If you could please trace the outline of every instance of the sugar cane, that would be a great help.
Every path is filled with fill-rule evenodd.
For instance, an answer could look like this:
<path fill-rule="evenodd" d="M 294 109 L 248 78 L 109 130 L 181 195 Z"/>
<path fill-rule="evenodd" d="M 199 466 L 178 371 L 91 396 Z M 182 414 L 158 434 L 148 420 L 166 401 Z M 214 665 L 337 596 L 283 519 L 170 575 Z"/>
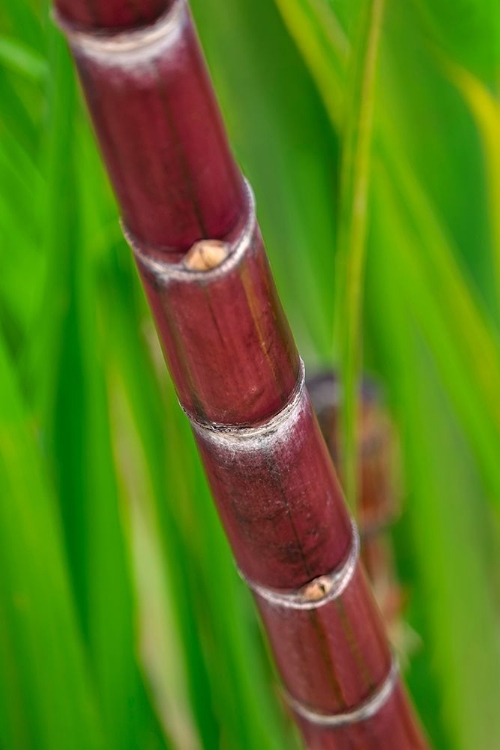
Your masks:
<path fill-rule="evenodd" d="M 341 490 L 305 388 L 304 369 L 279 300 L 256 219 L 253 195 L 232 156 L 187 3 L 183 0 L 153 0 L 131 3 L 120 0 L 57 0 L 54 15 L 69 40 L 107 169 L 121 208 L 124 231 L 135 256 L 180 404 L 190 421 L 217 508 L 241 574 L 254 594 L 284 686 L 284 694 L 309 749 L 420 750 L 427 746 L 405 692 L 359 559 L 358 532 L 346 509 Z"/>

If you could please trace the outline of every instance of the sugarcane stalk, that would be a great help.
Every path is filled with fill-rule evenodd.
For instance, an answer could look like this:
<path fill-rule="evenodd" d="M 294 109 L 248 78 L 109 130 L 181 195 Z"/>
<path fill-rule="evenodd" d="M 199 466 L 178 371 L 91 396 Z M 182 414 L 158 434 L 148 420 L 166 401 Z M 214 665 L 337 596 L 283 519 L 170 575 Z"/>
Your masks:
<path fill-rule="evenodd" d="M 124 231 L 134 253 L 181 406 L 190 420 L 211 489 L 241 575 L 253 591 L 285 688 L 285 694 L 309 748 L 415 750 L 427 747 L 403 687 L 360 562 L 357 530 L 349 516 L 333 466 L 313 412 L 304 382 L 304 369 L 278 297 L 256 219 L 253 195 L 233 159 L 188 8 L 183 0 L 126 3 L 119 0 L 57 0 L 55 15 L 70 43 L 107 168 L 121 208 Z"/>

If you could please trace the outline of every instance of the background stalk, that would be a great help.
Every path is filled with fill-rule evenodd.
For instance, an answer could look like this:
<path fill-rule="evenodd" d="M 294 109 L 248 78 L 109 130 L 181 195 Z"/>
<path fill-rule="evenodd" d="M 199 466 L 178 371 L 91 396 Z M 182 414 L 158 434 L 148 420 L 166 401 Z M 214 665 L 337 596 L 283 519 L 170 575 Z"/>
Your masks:
<path fill-rule="evenodd" d="M 357 517 L 360 534 L 361 557 L 390 639 L 406 656 L 406 629 L 402 619 L 405 597 L 398 580 L 398 572 L 395 565 L 395 555 L 390 530 L 401 515 L 401 495 L 402 491 L 401 460 L 397 431 L 383 403 L 381 389 L 373 379 L 364 375 L 358 396 L 360 406 L 356 434 L 356 450 L 359 457 L 358 468 L 359 501 Z M 326 371 L 316 375 L 308 380 L 308 387 L 314 409 L 324 438 L 335 466 L 340 474 L 341 390 L 338 372 Z"/>
<path fill-rule="evenodd" d="M 121 209 L 128 239 L 133 248 L 179 400 L 189 418 L 220 515 L 242 575 L 254 591 L 279 670 L 308 746 L 341 750 L 361 744 L 367 750 L 383 745 L 388 750 L 411 750 L 426 747 L 394 667 L 383 626 L 357 558 L 356 536 L 305 389 L 302 365 L 275 289 L 255 215 L 252 196 L 233 160 L 187 7 L 183 2 L 165 3 L 158 20 L 154 7 L 148 17 L 123 12 L 120 3 L 91 8 L 62 0 L 57 7 L 59 22 L 68 35 L 104 157 Z"/>

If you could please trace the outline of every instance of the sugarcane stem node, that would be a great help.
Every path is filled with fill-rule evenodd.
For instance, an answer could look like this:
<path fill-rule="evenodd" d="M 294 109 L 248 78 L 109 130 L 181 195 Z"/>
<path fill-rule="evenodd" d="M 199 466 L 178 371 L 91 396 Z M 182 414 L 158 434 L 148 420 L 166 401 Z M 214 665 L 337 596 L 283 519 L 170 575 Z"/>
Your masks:
<path fill-rule="evenodd" d="M 185 26 L 189 19 L 189 11 L 185 0 L 175 0 L 169 9 L 154 22 L 148 25 L 123 31 L 112 31 L 100 28 L 96 29 L 82 29 L 61 15 L 56 9 L 51 10 L 53 21 L 65 35 L 74 53 L 92 59 L 105 66 L 126 69 L 139 74 L 143 67 L 172 50 L 182 41 Z"/>
<path fill-rule="evenodd" d="M 300 358 L 300 370 L 296 384 L 288 400 L 282 409 L 267 420 L 256 425 L 249 425 L 227 424 L 200 420 L 181 405 L 192 426 L 193 430 L 204 440 L 225 449 L 230 453 L 261 451 L 289 438 L 302 413 L 309 403 L 308 396 L 305 386 L 305 368 L 303 362 Z"/>
<path fill-rule="evenodd" d="M 154 278 L 157 284 L 165 287 L 174 282 L 194 283 L 199 282 L 207 284 L 217 281 L 234 270 L 241 263 L 247 252 L 254 251 L 254 239 L 257 229 L 255 198 L 250 184 L 245 179 L 246 205 L 246 218 L 243 224 L 220 240 L 215 238 L 199 240 L 202 244 L 220 242 L 226 247 L 226 256 L 213 268 L 200 270 L 186 266 L 186 259 L 198 243 L 194 244 L 187 252 L 182 261 L 175 263 L 167 262 L 168 251 L 144 246 L 122 222 L 122 229 L 126 239 L 133 252 L 139 266 Z"/>
<path fill-rule="evenodd" d="M 271 589 L 251 581 L 240 571 L 240 575 L 257 597 L 274 606 L 290 609 L 301 610 L 311 610 L 319 608 L 339 598 L 344 592 L 352 580 L 359 560 L 360 550 L 360 542 L 359 533 L 355 522 L 352 518 L 352 542 L 348 556 L 341 565 L 334 569 L 331 573 L 319 576 L 296 590 L 287 592 Z"/>
<path fill-rule="evenodd" d="M 290 707 L 296 714 L 310 723 L 328 729 L 335 729 L 369 720 L 379 713 L 387 703 L 394 691 L 399 681 L 399 665 L 397 660 L 394 656 L 388 676 L 369 698 L 357 706 L 347 711 L 331 714 L 324 714 L 316 711 L 304 705 L 285 691 L 285 699 Z"/>

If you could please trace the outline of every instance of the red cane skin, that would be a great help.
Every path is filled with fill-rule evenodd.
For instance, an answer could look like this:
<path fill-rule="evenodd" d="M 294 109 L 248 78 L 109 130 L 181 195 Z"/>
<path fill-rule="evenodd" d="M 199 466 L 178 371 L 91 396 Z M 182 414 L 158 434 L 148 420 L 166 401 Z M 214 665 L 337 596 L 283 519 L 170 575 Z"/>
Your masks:
<path fill-rule="evenodd" d="M 58 0 L 57 5 L 58 10 L 62 17 L 77 27 L 91 30 L 96 29 L 119 30 L 137 27 L 149 24 L 155 20 L 171 6 L 171 0 L 114 0 Z"/>
<path fill-rule="evenodd" d="M 182 33 L 173 46 L 158 49 L 135 65 L 113 62 L 112 51 L 96 55 L 70 35 L 84 91 L 151 307 L 168 364 L 181 404 L 190 418 L 211 489 L 240 570 L 249 583 L 281 592 L 292 592 L 312 580 L 341 569 L 354 546 L 353 530 L 333 466 L 302 381 L 301 363 L 273 282 L 259 230 L 252 227 L 254 209 L 247 188 L 231 154 L 190 16 L 182 7 Z M 391 672 L 391 656 L 380 617 L 359 564 L 347 586 L 334 601 L 305 610 L 272 604 L 258 594 L 258 604 L 278 666 L 290 696 L 314 712 L 335 714 L 358 706 L 376 694 Z M 393 737 L 401 739 L 397 750 L 425 749 L 400 728 L 414 721 L 411 709 L 399 691 L 373 720 L 373 738 L 365 725 L 326 731 L 299 720 L 309 748 L 395 748 Z M 60 0 L 57 8 L 65 23 L 116 28 L 131 24 L 131 6 L 116 0 L 93 0 L 93 5 Z M 223 240 L 233 252 L 215 270 L 193 273 L 183 266 L 182 258 L 194 243 L 204 238 Z M 238 246 L 238 237 L 247 234 L 246 244 Z M 155 12 L 159 3 L 143 6 Z"/>
<path fill-rule="evenodd" d="M 254 448 L 234 450 L 231 446 L 220 445 L 202 433 L 195 433 L 198 446 L 216 503 L 239 567 L 245 577 L 257 584 L 274 589 L 292 590 L 337 567 L 347 557 L 352 544 L 352 527 L 332 465 L 323 443 L 309 400 L 305 398 L 297 421 L 289 426 L 281 440 L 272 439 L 258 450 Z M 314 491 L 307 490 L 313 481 Z"/>

